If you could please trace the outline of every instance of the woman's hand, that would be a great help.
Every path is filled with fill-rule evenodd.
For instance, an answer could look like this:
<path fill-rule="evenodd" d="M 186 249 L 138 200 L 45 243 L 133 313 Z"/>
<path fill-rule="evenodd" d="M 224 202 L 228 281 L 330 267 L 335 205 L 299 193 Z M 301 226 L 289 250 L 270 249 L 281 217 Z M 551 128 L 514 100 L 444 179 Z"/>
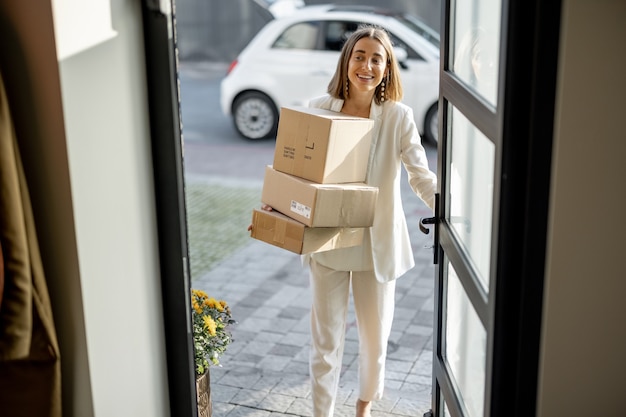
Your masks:
<path fill-rule="evenodd" d="M 266 204 L 263 204 L 261 207 L 262 210 L 268 211 L 272 211 L 273 209 L 272 207 Z M 252 231 L 253 227 L 253 224 L 250 224 L 247 229 L 248 231 Z"/>

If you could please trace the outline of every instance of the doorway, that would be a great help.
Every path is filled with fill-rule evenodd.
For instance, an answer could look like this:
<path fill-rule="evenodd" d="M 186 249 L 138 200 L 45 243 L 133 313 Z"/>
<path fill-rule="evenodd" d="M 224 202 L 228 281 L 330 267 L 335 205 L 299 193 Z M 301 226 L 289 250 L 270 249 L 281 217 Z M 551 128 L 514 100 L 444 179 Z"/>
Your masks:
<path fill-rule="evenodd" d="M 274 138 L 250 141 L 238 136 L 231 122 L 219 109 L 219 82 L 224 77 L 229 63 L 208 59 L 179 62 L 181 113 L 190 262 L 190 285 L 228 302 L 238 323 L 233 330 L 234 341 L 221 359 L 222 367 L 210 369 L 214 412 L 221 415 L 232 412 L 269 412 L 310 416 L 308 365 L 309 325 L 308 275 L 301 265 L 299 256 L 250 239 L 246 230 L 253 208 L 259 207 L 264 168 L 273 158 Z M 409 222 L 417 266 L 400 281 L 397 288 L 397 307 L 389 352 L 386 398 L 375 405 L 375 411 L 391 416 L 420 415 L 430 409 L 432 370 L 432 327 L 434 299 L 434 266 L 432 262 L 432 237 L 419 232 L 418 219 L 432 215 L 431 211 L 414 195 L 403 177 L 404 208 Z M 338 413 L 353 414 L 356 401 L 356 354 L 357 344 L 354 313 L 351 309 Z M 426 143 L 430 166 L 436 167 L 437 153 L 435 144 Z M 205 228 L 212 220 L 218 228 Z M 185 4 L 177 4 L 177 13 L 181 12 Z"/>

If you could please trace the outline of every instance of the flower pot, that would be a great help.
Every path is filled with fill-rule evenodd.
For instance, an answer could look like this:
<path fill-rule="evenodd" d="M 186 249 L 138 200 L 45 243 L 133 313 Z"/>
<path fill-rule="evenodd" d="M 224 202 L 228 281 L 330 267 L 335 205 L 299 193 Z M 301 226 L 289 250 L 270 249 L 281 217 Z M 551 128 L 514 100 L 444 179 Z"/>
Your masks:
<path fill-rule="evenodd" d="M 208 368 L 205 373 L 201 375 L 196 377 L 196 389 L 197 397 L 198 417 L 212 417 L 212 406 L 210 384 L 210 374 Z"/>

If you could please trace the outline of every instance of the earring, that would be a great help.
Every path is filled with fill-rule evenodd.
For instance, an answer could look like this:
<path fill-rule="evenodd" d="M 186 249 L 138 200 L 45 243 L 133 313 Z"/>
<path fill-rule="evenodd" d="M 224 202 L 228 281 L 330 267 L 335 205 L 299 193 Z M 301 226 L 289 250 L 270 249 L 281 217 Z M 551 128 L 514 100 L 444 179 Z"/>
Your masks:
<path fill-rule="evenodd" d="M 345 98 L 348 98 L 349 92 L 349 80 L 350 79 L 346 78 L 345 89 Z"/>
<path fill-rule="evenodd" d="M 388 85 L 390 78 L 390 74 L 388 73 L 383 79 L 383 80 L 380 85 L 380 101 L 383 102 L 385 101 L 385 89 L 386 85 Z"/>

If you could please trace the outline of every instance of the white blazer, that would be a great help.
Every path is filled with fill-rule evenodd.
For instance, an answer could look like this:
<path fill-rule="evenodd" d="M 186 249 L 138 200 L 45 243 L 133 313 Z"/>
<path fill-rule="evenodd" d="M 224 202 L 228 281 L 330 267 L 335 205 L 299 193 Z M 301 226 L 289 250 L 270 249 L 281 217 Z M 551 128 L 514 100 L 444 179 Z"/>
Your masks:
<path fill-rule="evenodd" d="M 408 179 L 412 190 L 433 210 L 437 183 L 436 174 L 429 170 L 427 158 L 413 116 L 412 109 L 401 102 L 387 101 L 380 105 L 372 103 L 369 118 L 375 121 L 366 179 L 366 183 L 379 189 L 373 226 L 366 231 L 363 245 L 353 248 L 344 248 L 314 254 L 310 256 L 323 265 L 338 270 L 374 270 L 378 281 L 385 282 L 398 278 L 414 266 L 414 259 L 400 193 L 401 162 L 408 173 Z M 310 101 L 309 106 L 340 112 L 343 105 L 343 100 L 332 98 L 329 94 Z"/>

